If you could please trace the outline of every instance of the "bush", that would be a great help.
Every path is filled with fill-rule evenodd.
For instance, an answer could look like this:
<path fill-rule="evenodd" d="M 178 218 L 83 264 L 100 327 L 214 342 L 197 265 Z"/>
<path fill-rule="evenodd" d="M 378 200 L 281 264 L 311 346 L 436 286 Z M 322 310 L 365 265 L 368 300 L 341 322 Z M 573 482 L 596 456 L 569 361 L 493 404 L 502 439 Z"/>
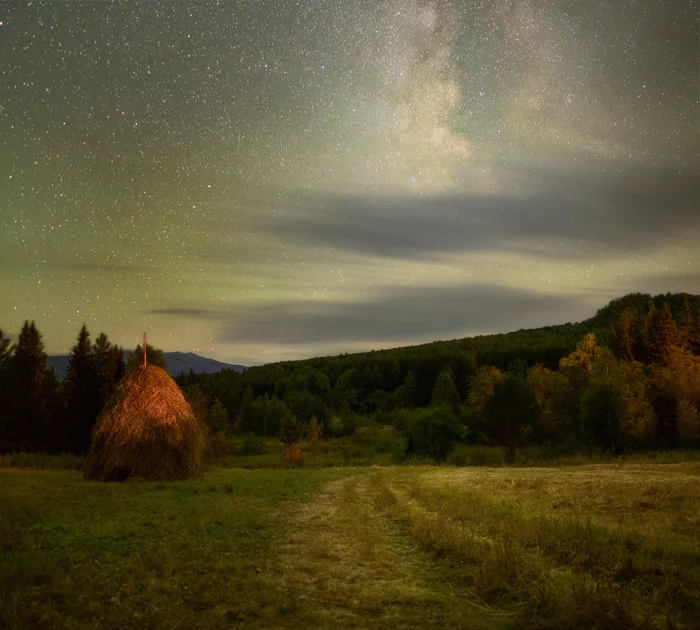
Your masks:
<path fill-rule="evenodd" d="M 453 450 L 455 441 L 462 437 L 463 429 L 450 407 L 446 406 L 417 410 L 409 421 L 407 428 L 408 439 L 407 448 L 407 453 L 433 457 L 436 461 L 442 461 Z"/>

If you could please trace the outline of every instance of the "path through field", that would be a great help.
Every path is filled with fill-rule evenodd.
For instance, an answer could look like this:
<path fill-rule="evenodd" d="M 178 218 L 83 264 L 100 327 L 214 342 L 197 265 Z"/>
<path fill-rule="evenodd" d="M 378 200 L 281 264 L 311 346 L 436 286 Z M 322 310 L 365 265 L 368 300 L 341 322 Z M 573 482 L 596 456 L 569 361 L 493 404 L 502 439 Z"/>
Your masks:
<path fill-rule="evenodd" d="M 406 628 L 594 627 L 603 628 L 695 627 L 700 602 L 700 510 L 699 467 L 693 464 L 673 466 L 585 466 L 569 469 L 378 469 L 368 474 L 335 480 L 287 515 L 266 572 L 272 590 L 283 594 L 290 607 L 287 613 L 302 625 L 319 627 Z"/>
<path fill-rule="evenodd" d="M 204 480 L 169 484 L 137 481 L 123 484 L 84 483 L 76 472 L 0 469 L 0 628 L 198 628 L 216 630 L 233 628 L 454 628 L 496 630 L 508 628 L 696 628 L 700 612 L 700 462 L 673 464 L 624 464 L 545 468 L 376 467 L 285 470 L 211 470 Z"/>
<path fill-rule="evenodd" d="M 285 593 L 292 608 L 287 612 L 301 623 L 316 627 L 407 628 L 442 627 L 476 628 L 484 627 L 484 612 L 491 618 L 488 627 L 494 627 L 495 611 L 481 610 L 468 591 L 458 589 L 451 581 L 449 572 L 417 547 L 416 543 L 381 511 L 381 498 L 377 475 L 362 475 L 334 481 L 312 500 L 302 505 L 297 513 L 289 515 L 284 536 L 267 570 L 276 591 Z"/>

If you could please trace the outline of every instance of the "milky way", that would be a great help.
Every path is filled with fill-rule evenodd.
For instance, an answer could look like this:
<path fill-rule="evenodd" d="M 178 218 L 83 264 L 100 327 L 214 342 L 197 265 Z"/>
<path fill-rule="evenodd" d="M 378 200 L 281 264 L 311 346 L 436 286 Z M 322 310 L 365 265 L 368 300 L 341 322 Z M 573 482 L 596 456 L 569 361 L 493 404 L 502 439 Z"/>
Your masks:
<path fill-rule="evenodd" d="M 15 335 L 25 318 L 35 319 L 51 353 L 67 351 L 83 322 L 121 345 L 134 346 L 145 329 L 155 345 L 247 363 L 423 342 L 584 319 L 610 299 L 628 292 L 700 291 L 700 211 L 698 2 L 515 0 L 464 2 L 302 0 L 298 2 L 3 2 L 0 11 L 0 328 Z"/>

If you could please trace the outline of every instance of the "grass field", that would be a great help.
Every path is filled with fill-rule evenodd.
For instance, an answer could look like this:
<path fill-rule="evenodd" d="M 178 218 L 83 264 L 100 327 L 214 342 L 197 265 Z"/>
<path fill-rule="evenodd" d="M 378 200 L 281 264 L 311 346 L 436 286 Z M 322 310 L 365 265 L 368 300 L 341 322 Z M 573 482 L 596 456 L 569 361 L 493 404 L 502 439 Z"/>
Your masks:
<path fill-rule="evenodd" d="M 0 628 L 229 628 L 233 627 L 494 628 L 693 628 L 700 617 L 700 463 L 605 464 L 552 468 L 384 467 L 277 470 L 214 469 L 201 482 L 104 484 L 83 482 L 76 471 L 33 471 L 0 467 Z"/>

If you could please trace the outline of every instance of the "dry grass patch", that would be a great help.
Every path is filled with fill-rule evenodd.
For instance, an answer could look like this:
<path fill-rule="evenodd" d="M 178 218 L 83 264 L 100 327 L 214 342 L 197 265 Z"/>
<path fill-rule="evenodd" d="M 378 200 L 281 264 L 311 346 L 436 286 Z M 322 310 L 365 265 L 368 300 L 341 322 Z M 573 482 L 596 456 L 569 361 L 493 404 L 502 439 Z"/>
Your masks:
<path fill-rule="evenodd" d="M 607 466 L 578 469 L 500 469 L 483 470 L 425 469 L 380 475 L 382 501 L 387 511 L 406 526 L 422 547 L 459 568 L 465 583 L 492 606 L 516 606 L 521 624 L 536 627 L 692 627 L 700 614 L 700 550 L 696 525 L 700 495 L 696 465 L 673 467 L 635 467 L 630 470 Z M 649 528 L 651 522 L 665 522 L 665 527 Z M 650 504 L 643 512 L 638 508 L 640 501 Z"/>
<path fill-rule="evenodd" d="M 428 557 L 377 508 L 378 490 L 372 477 L 355 477 L 332 482 L 322 494 L 289 517 L 286 528 L 287 534 L 277 548 L 273 564 L 267 567 L 273 589 L 286 592 L 290 615 L 303 627 L 338 628 L 407 628 L 442 627 L 469 628 L 501 627 L 510 616 L 484 607 L 466 591 L 455 587 L 450 574 Z"/>

